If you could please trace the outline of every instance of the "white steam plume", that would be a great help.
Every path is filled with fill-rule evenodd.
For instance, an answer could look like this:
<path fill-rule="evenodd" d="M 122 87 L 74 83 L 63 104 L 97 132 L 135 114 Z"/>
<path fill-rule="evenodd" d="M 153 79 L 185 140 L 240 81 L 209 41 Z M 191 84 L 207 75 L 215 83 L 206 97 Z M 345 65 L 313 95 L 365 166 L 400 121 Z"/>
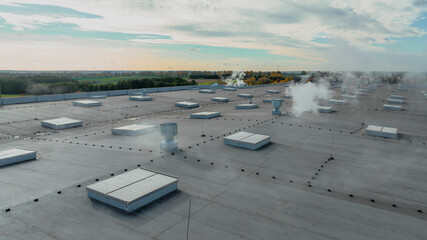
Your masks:
<path fill-rule="evenodd" d="M 427 84 L 427 73 L 415 72 L 407 72 L 409 73 L 405 73 L 403 77 L 400 81 L 401 83 L 406 84 L 422 85 Z"/>
<path fill-rule="evenodd" d="M 286 94 L 291 95 L 293 102 L 291 111 L 297 118 L 304 112 L 308 111 L 317 112 L 318 104 L 319 100 L 326 100 L 330 99 L 332 95 L 329 89 L 329 83 L 325 80 L 321 79 L 319 82 L 315 83 L 310 82 L 302 84 L 293 84 L 289 86 L 286 90 Z"/>
<path fill-rule="evenodd" d="M 243 71 L 233 71 L 232 75 L 230 76 L 225 79 L 226 85 L 227 86 L 239 87 L 243 87 L 247 84 L 243 81 L 245 74 Z"/>

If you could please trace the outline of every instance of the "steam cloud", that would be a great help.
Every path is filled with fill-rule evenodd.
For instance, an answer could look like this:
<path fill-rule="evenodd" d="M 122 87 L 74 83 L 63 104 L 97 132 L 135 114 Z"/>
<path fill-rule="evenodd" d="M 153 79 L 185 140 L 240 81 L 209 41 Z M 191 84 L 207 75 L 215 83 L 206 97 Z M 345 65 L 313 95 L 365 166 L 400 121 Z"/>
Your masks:
<path fill-rule="evenodd" d="M 317 112 L 318 104 L 319 100 L 326 100 L 330 99 L 332 95 L 329 89 L 329 83 L 325 80 L 320 80 L 319 82 L 315 83 L 310 82 L 302 84 L 293 84 L 289 86 L 286 90 L 286 94 L 291 95 L 293 100 L 292 108 L 291 111 L 295 116 L 299 117 L 303 112 L 310 111 Z"/>
<path fill-rule="evenodd" d="M 407 74 L 406 72 L 401 80 L 401 83 L 406 84 L 411 84 L 420 85 L 427 84 L 427 73 L 415 72 L 408 72 Z"/>
<path fill-rule="evenodd" d="M 243 71 L 233 71 L 232 75 L 229 77 L 225 79 L 226 85 L 227 86 L 239 87 L 243 87 L 247 84 L 243 81 L 245 74 Z"/>

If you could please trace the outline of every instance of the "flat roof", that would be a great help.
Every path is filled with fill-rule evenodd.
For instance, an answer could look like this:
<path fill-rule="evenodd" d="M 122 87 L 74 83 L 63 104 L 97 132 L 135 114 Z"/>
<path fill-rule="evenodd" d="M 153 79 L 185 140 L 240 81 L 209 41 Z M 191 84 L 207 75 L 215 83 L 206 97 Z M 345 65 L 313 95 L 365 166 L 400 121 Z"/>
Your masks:
<path fill-rule="evenodd" d="M 189 201 L 192 201 L 189 239 L 423 239 L 427 234 L 427 163 L 424 158 L 427 154 L 427 113 L 424 96 L 419 89 L 408 87 L 404 111 L 388 111 L 381 108 L 390 95 L 397 93 L 396 86 L 384 85 L 357 99 L 357 103 L 345 106 L 334 105 L 335 113 L 323 114 L 304 112 L 299 118 L 289 115 L 273 116 L 271 104 L 260 104 L 267 94 L 266 89 L 283 90 L 283 86 L 269 86 L 220 93 L 231 100 L 229 104 L 218 104 L 211 101 L 211 96 L 190 90 L 152 93 L 153 101 L 146 102 L 130 101 L 127 96 L 114 96 L 99 100 L 103 105 L 96 108 L 72 108 L 73 100 L 0 106 L 0 141 L 2 149 L 17 148 L 38 150 L 38 160 L 0 168 L 0 239 L 185 239 Z M 153 172 L 161 172 L 179 179 L 179 190 L 130 214 L 96 201 L 92 201 L 87 197 L 85 187 L 140 167 Z M 178 122 L 179 134 L 175 137 L 181 150 L 172 154 L 160 150 L 159 144 L 164 138 L 157 134 L 143 135 L 133 138 L 110 135 L 110 128 L 139 123 L 159 123 Z M 224 145 L 223 138 L 242 131 L 271 136 L 271 144 L 255 151 Z M 35 117 L 42 119 L 50 119 L 66 116 L 84 121 L 85 126 L 61 132 L 43 128 Z M 366 136 L 364 131 L 369 124 L 397 128 L 400 136 L 396 139 Z M 233 107 L 243 100 L 236 94 L 241 91 L 252 94 L 254 103 L 259 104 L 258 108 L 238 111 Z M 190 114 L 201 111 L 222 113 L 219 118 L 201 121 L 190 120 Z M 182 100 L 199 102 L 200 108 L 187 110 L 177 109 L 174 103 Z M 291 112 L 292 99 L 285 99 L 281 112 Z M 340 96 L 340 89 L 335 89 L 335 95 Z M 318 105 L 324 105 L 329 101 L 321 101 Z M 329 160 L 332 148 L 333 160 Z"/>

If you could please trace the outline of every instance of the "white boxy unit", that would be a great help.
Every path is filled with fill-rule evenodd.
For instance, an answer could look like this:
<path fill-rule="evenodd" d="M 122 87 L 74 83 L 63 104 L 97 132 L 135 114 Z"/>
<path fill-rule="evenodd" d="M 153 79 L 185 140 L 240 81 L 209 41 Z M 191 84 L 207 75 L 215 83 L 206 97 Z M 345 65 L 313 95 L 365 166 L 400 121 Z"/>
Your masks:
<path fill-rule="evenodd" d="M 265 103 L 272 103 L 273 100 L 282 100 L 283 103 L 283 99 L 281 98 L 266 98 L 268 99 L 263 99 L 262 102 Z"/>
<path fill-rule="evenodd" d="M 157 130 L 157 126 L 155 125 L 147 125 L 131 124 L 133 125 L 129 125 L 115 128 L 111 129 L 111 133 L 115 135 L 125 135 L 132 136 L 144 134 L 150 132 L 156 131 Z"/>
<path fill-rule="evenodd" d="M 138 101 L 151 101 L 152 99 L 152 97 L 150 96 L 135 95 L 133 96 L 129 96 L 129 100 Z"/>
<path fill-rule="evenodd" d="M 401 111 L 402 110 L 402 106 L 398 105 L 384 104 L 383 103 L 383 108 L 384 110 L 388 110 Z"/>
<path fill-rule="evenodd" d="M 223 88 L 223 91 L 236 91 L 237 89 L 233 87 L 227 87 Z"/>
<path fill-rule="evenodd" d="M 44 127 L 55 129 L 55 130 L 72 128 L 75 127 L 81 127 L 82 125 L 82 121 L 65 117 L 61 118 L 46 120 L 41 121 L 41 125 Z"/>
<path fill-rule="evenodd" d="M 220 102 L 229 102 L 229 99 L 224 97 L 213 97 L 212 96 L 211 101 Z"/>
<path fill-rule="evenodd" d="M 215 93 L 215 90 L 209 89 L 203 89 L 199 90 L 199 94 L 200 93 L 212 94 Z"/>
<path fill-rule="evenodd" d="M 402 100 L 406 97 L 399 95 L 390 95 L 390 97 L 388 98 L 393 99 L 398 99 Z"/>
<path fill-rule="evenodd" d="M 258 104 L 239 104 L 234 107 L 237 109 L 251 109 L 258 108 Z"/>
<path fill-rule="evenodd" d="M 133 170 L 105 180 L 93 184 L 86 187 L 88 197 L 102 202 L 123 210 L 127 212 L 131 212 L 144 206 L 178 189 L 177 188 L 178 179 L 173 177 L 146 170 L 138 168 L 138 169 Z"/>
<path fill-rule="evenodd" d="M 73 104 L 75 106 L 88 107 L 101 106 L 102 104 L 101 102 L 92 100 L 77 100 L 79 101 L 74 101 Z"/>
<path fill-rule="evenodd" d="M 199 104 L 197 103 L 184 101 L 182 102 L 177 102 L 176 101 L 175 106 L 179 107 L 188 108 L 194 108 L 199 107 Z"/>
<path fill-rule="evenodd" d="M 342 99 L 349 100 L 355 100 L 358 98 L 354 95 L 341 95 Z"/>
<path fill-rule="evenodd" d="M 91 96 L 88 96 L 88 99 L 100 99 L 107 98 L 107 95 L 95 95 Z"/>
<path fill-rule="evenodd" d="M 0 166 L 26 161 L 36 159 L 36 157 L 37 151 L 20 149 L 18 148 L 14 148 L 12 149 L 4 150 L 0 151 Z"/>
<path fill-rule="evenodd" d="M 403 100 L 399 99 L 393 99 L 389 98 L 388 100 L 387 98 L 387 102 L 393 104 L 403 104 Z"/>
<path fill-rule="evenodd" d="M 370 125 L 366 128 L 365 132 L 367 135 L 376 136 L 381 136 L 381 132 L 382 128 L 381 126 L 371 125 Z"/>
<path fill-rule="evenodd" d="M 248 149 L 255 150 L 271 142 L 271 137 L 266 135 L 258 134 L 242 131 L 226 137 L 224 137 L 224 144 Z"/>
<path fill-rule="evenodd" d="M 190 114 L 190 118 L 193 119 L 209 119 L 213 118 L 218 117 L 220 116 L 220 112 L 197 112 L 199 113 L 194 113 Z"/>
<path fill-rule="evenodd" d="M 281 92 L 277 90 L 268 90 L 265 92 L 274 94 L 278 94 Z"/>
<path fill-rule="evenodd" d="M 317 110 L 319 111 L 317 112 L 324 113 L 330 113 L 334 111 L 332 107 L 322 106 L 318 106 Z"/>
<path fill-rule="evenodd" d="M 380 126 L 370 125 L 366 128 L 365 132 L 367 135 L 383 137 L 388 138 L 397 138 L 398 133 L 397 132 L 397 128 L 384 127 Z"/>
<path fill-rule="evenodd" d="M 252 94 L 240 93 L 242 94 L 238 94 L 238 97 L 247 98 L 251 98 L 254 96 Z"/>
<path fill-rule="evenodd" d="M 343 105 L 347 105 L 349 103 L 345 100 L 340 100 L 334 99 L 330 99 L 328 102 L 331 104 Z"/>

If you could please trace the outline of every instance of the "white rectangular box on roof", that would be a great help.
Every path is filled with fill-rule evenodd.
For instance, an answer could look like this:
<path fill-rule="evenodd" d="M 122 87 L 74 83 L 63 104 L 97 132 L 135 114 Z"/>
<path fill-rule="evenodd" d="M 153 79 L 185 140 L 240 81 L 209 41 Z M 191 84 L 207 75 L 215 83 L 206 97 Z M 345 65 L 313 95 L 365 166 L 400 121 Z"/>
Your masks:
<path fill-rule="evenodd" d="M 341 95 L 342 98 L 348 100 L 355 100 L 358 98 L 354 95 Z"/>
<path fill-rule="evenodd" d="M 46 120 L 41 121 L 41 125 L 44 127 L 46 127 L 58 130 L 59 129 L 64 129 L 76 127 L 81 127 L 82 125 L 82 121 L 65 117 L 64 117 L 62 118 L 61 118 Z"/>
<path fill-rule="evenodd" d="M 396 104 L 403 104 L 403 100 L 397 99 L 387 99 L 388 104 L 389 103 Z"/>
<path fill-rule="evenodd" d="M 382 126 L 370 125 L 366 128 L 365 132 L 367 135 L 376 136 L 381 136 Z"/>
<path fill-rule="evenodd" d="M 242 94 L 238 94 L 238 97 L 247 98 L 251 98 L 254 96 L 252 94 L 240 93 Z"/>
<path fill-rule="evenodd" d="M 107 95 L 96 95 L 92 96 L 88 96 L 89 99 L 102 99 L 107 97 Z"/>
<path fill-rule="evenodd" d="M 193 119 L 209 119 L 213 118 L 218 117 L 220 116 L 220 112 L 197 112 L 199 113 L 194 113 L 190 114 L 190 118 Z"/>
<path fill-rule="evenodd" d="M 349 103 L 345 100 L 330 99 L 328 102 L 332 104 L 343 105 L 345 105 Z"/>
<path fill-rule="evenodd" d="M 236 88 L 232 87 L 226 87 L 222 89 L 225 91 L 236 91 Z"/>
<path fill-rule="evenodd" d="M 133 96 L 129 96 L 129 100 L 138 101 L 151 101 L 152 99 L 152 97 L 150 96 L 135 95 Z"/>
<path fill-rule="evenodd" d="M 212 96 L 211 101 L 220 102 L 229 102 L 229 99 L 224 97 L 213 97 Z"/>
<path fill-rule="evenodd" d="M 367 129 L 365 131 L 366 134 L 369 135 L 382 137 L 389 138 L 397 138 L 398 133 L 397 132 L 397 128 L 383 127 L 381 126 L 369 125 Z"/>
<path fill-rule="evenodd" d="M 397 128 L 383 127 L 381 132 L 381 136 L 383 137 L 390 138 L 397 138 Z"/>
<path fill-rule="evenodd" d="M 334 111 L 332 107 L 322 106 L 318 106 L 317 110 L 319 111 L 317 112 L 325 113 L 329 113 Z"/>
<path fill-rule="evenodd" d="M 404 96 L 398 95 L 390 95 L 390 97 L 388 98 L 393 99 L 398 99 L 403 100 L 404 98 Z"/>
<path fill-rule="evenodd" d="M 129 125 L 115 128 L 111 129 L 111 133 L 115 135 L 128 135 L 132 136 L 139 135 L 146 133 L 155 131 L 157 130 L 157 126 L 155 125 L 149 125 L 131 124 L 133 125 Z"/>
<path fill-rule="evenodd" d="M 203 89 L 199 90 L 199 93 L 204 93 L 211 94 L 215 93 L 215 90 L 207 89 Z"/>
<path fill-rule="evenodd" d="M 239 104 L 234 107 L 237 109 L 251 109 L 258 108 L 258 104 Z"/>
<path fill-rule="evenodd" d="M 281 92 L 277 90 L 276 90 L 269 90 L 265 91 L 268 93 L 277 94 Z"/>
<path fill-rule="evenodd" d="M 401 111 L 402 110 L 402 106 L 398 105 L 384 104 L 383 103 L 383 108 L 384 110 L 388 110 Z"/>
<path fill-rule="evenodd" d="M 13 149 L 4 150 L 0 151 L 0 166 L 2 166 L 15 163 L 36 159 L 36 157 L 37 151 L 21 149 L 17 148 L 13 148 Z"/>
<path fill-rule="evenodd" d="M 150 203 L 155 200 L 164 196 L 171 192 L 176 191 L 178 179 L 168 176 L 139 168 L 93 184 L 86 187 L 88 197 L 100 201 L 128 212 L 131 212 Z"/>
<path fill-rule="evenodd" d="M 198 103 L 183 101 L 181 102 L 177 102 L 176 101 L 175 106 L 186 108 L 194 108 L 199 107 L 199 104 Z"/>
<path fill-rule="evenodd" d="M 273 100 L 281 100 L 283 103 L 283 98 L 266 98 L 268 99 L 263 99 L 262 102 L 265 103 L 272 103 Z"/>
<path fill-rule="evenodd" d="M 98 101 L 90 100 L 79 100 L 77 101 L 73 101 L 73 105 L 75 106 L 88 107 L 101 106 L 102 103 Z"/>
<path fill-rule="evenodd" d="M 248 149 L 255 150 L 271 142 L 271 137 L 266 135 L 258 134 L 242 131 L 226 137 L 224 137 L 224 144 Z"/>

